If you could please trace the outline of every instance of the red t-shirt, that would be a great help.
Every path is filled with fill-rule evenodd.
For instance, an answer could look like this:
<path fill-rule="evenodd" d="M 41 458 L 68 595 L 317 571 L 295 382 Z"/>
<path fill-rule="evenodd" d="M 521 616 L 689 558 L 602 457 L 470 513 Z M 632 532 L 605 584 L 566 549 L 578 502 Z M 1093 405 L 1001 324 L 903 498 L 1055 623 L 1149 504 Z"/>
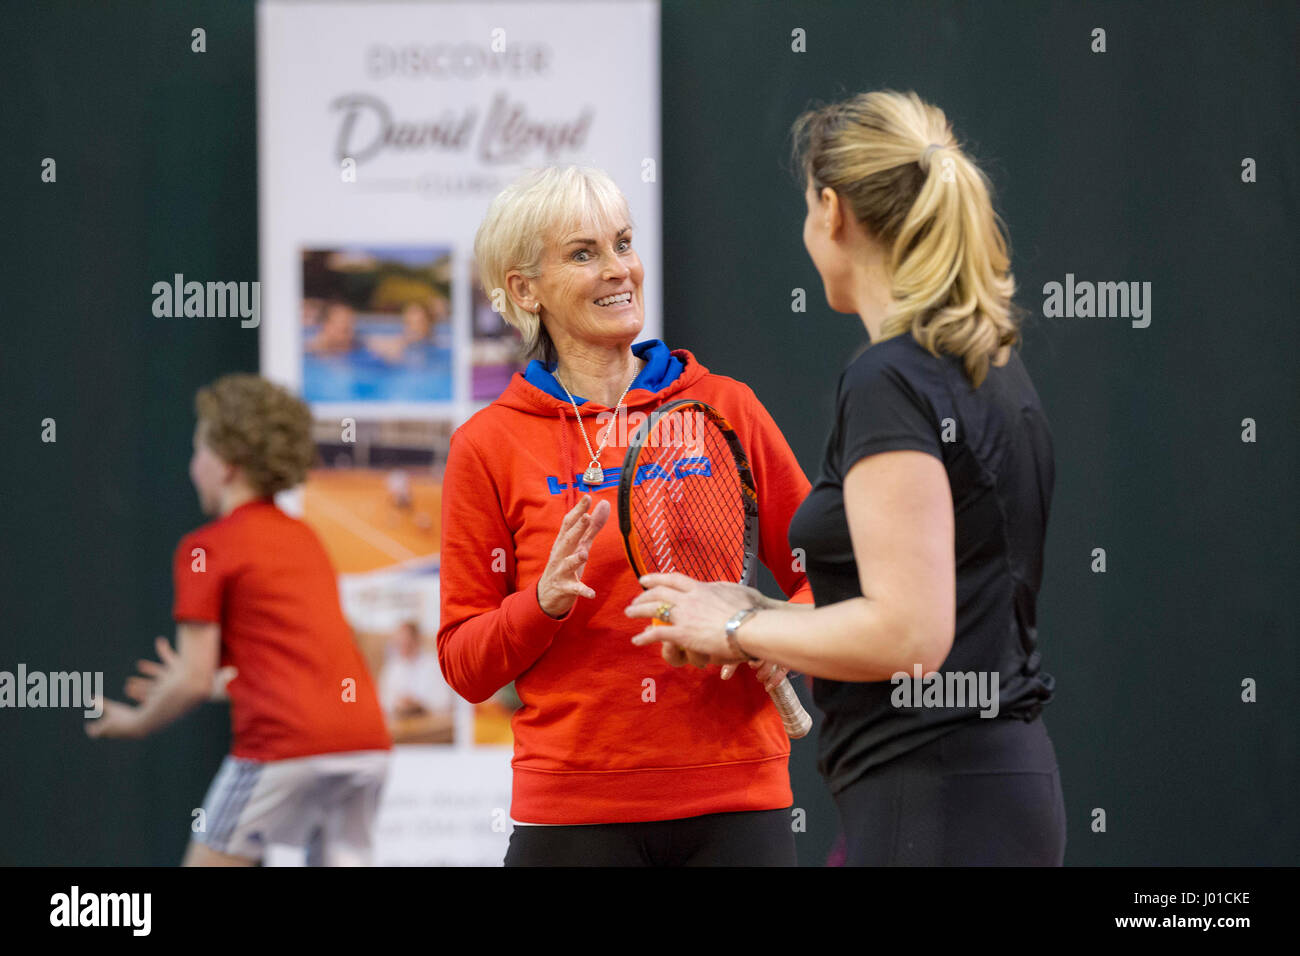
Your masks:
<path fill-rule="evenodd" d="M 269 498 L 243 504 L 224 516 L 183 537 L 174 556 L 175 621 L 217 622 L 221 628 L 221 665 L 237 667 L 238 675 L 228 684 L 232 719 L 232 756 L 265 761 L 336 752 L 388 749 L 392 746 L 373 683 L 340 607 L 335 571 L 317 535 L 303 522 L 281 512 Z"/>

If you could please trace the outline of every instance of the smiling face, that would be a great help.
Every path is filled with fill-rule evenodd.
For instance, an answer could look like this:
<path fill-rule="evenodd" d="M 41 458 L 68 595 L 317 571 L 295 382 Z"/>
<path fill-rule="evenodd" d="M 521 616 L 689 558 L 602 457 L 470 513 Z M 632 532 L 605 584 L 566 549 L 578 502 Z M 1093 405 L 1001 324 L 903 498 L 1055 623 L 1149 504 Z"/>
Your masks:
<path fill-rule="evenodd" d="M 643 278 L 645 269 L 632 245 L 632 228 L 621 223 L 601 225 L 588 216 L 577 226 L 559 231 L 547 241 L 538 277 L 512 283 L 512 292 L 523 309 L 534 312 L 540 304 L 540 315 L 557 346 L 566 341 L 590 343 L 630 343 L 641 331 L 644 324 Z"/>

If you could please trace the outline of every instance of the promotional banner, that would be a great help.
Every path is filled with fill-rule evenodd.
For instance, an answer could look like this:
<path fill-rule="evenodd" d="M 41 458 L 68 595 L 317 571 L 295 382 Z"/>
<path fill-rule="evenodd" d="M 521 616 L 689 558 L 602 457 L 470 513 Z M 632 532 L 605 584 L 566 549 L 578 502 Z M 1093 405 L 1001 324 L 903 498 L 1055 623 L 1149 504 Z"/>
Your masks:
<path fill-rule="evenodd" d="M 453 428 L 497 397 L 522 362 L 517 339 L 477 284 L 472 241 L 490 200 L 524 170 L 551 164 L 595 166 L 606 170 L 627 196 L 645 276 L 645 338 L 660 338 L 659 11 L 655 2 L 355 4 L 262 1 L 258 8 L 259 182 L 262 373 L 297 390 L 312 407 L 320 460 L 303 489 L 283 502 L 315 527 L 339 570 L 343 607 L 375 676 L 397 746 L 379 822 L 377 865 L 499 865 L 509 836 L 512 686 L 474 706 L 446 687 L 436 656 L 441 476 Z"/>

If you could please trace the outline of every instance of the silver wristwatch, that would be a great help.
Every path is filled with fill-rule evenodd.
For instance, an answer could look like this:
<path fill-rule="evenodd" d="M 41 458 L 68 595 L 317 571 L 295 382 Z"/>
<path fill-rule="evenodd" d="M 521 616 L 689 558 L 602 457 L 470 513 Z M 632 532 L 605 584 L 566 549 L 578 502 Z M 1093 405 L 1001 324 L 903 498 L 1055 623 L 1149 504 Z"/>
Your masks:
<path fill-rule="evenodd" d="M 750 655 L 741 648 L 736 638 L 735 633 L 739 626 L 753 614 L 762 609 L 762 605 L 755 605 L 739 612 L 729 619 L 725 626 L 725 631 L 728 644 L 733 653 L 750 661 L 756 661 L 760 659 Z"/>

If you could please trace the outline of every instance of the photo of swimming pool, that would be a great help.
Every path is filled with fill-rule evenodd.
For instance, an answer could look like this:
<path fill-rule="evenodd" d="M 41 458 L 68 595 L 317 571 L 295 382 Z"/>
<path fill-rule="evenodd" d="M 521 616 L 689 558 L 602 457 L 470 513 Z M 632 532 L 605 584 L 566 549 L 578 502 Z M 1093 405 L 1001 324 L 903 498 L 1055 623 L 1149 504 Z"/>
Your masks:
<path fill-rule="evenodd" d="M 309 402 L 369 401 L 378 402 L 452 401 L 453 397 L 453 357 L 450 312 L 450 248 L 441 246 L 408 248 L 354 248 L 327 250 L 303 250 L 302 351 L 302 395 Z"/>

